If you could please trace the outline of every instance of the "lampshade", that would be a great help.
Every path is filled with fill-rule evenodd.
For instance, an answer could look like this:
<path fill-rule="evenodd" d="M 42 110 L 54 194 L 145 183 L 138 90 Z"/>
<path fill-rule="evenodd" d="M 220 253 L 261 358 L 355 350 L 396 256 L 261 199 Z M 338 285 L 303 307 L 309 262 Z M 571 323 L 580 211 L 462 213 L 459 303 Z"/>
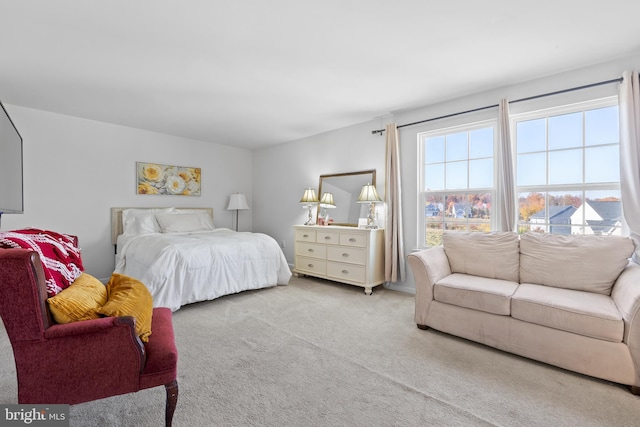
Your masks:
<path fill-rule="evenodd" d="M 310 187 L 306 189 L 305 190 L 305 191 L 302 198 L 301 197 L 300 203 L 307 204 L 309 204 L 318 203 L 319 201 L 316 194 L 315 190 Z"/>
<path fill-rule="evenodd" d="M 249 207 L 245 195 L 240 193 L 236 193 L 231 195 L 229 199 L 229 203 L 226 210 L 245 210 L 249 209 Z"/>
<path fill-rule="evenodd" d="M 382 201 L 378 195 L 375 186 L 368 183 L 362 187 L 361 192 L 358 198 L 358 203 L 369 203 L 378 202 Z"/>
<path fill-rule="evenodd" d="M 335 203 L 333 198 L 333 194 L 328 192 L 324 192 L 320 201 L 320 206 L 324 208 L 336 208 Z"/>

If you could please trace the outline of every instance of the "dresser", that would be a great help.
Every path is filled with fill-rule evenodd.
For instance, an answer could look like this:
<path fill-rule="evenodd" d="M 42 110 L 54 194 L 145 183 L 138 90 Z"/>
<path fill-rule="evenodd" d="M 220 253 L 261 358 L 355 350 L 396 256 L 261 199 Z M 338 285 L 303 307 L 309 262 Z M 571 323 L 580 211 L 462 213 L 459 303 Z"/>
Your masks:
<path fill-rule="evenodd" d="M 363 287 L 366 295 L 371 295 L 373 287 L 384 283 L 384 229 L 365 229 L 343 226 L 302 226 L 294 226 L 295 238 L 295 257 L 294 274 L 313 276 L 357 286 Z"/>

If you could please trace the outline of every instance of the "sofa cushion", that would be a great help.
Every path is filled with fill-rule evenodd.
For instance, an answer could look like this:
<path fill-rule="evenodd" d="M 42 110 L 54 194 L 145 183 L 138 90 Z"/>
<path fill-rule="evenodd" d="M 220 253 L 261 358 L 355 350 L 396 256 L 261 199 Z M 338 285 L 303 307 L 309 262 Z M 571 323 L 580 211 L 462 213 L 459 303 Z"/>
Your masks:
<path fill-rule="evenodd" d="M 518 286 L 516 282 L 497 279 L 492 279 L 483 277 L 454 273 L 436 282 L 434 289 L 434 299 L 441 302 L 500 315 L 509 315 L 511 310 L 510 307 L 510 299 L 516 290 Z"/>
<path fill-rule="evenodd" d="M 512 317 L 523 321 L 599 339 L 615 342 L 621 342 L 623 337 L 624 325 L 621 315 L 616 305 L 611 297 L 595 293 L 530 284 L 521 284 L 512 297 L 511 312 Z"/>
<path fill-rule="evenodd" d="M 559 235 L 531 232 L 521 235 L 520 248 L 520 282 L 592 292 L 606 295 L 610 295 L 612 286 L 617 278 L 628 263 L 628 258 L 633 254 L 634 246 L 631 239 L 619 236 L 565 235 Z"/>
<path fill-rule="evenodd" d="M 503 280 L 518 282 L 519 278 L 519 242 L 517 233 L 507 232 L 493 232 L 489 233 L 479 232 L 444 232 L 443 237 L 443 245 L 448 258 L 452 272 Z"/>

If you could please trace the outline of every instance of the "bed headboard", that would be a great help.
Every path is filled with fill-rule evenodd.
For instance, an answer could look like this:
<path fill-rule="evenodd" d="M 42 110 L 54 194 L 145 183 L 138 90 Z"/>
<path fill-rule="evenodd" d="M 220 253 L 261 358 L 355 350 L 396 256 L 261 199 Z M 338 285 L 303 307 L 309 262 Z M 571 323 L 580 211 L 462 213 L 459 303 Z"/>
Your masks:
<path fill-rule="evenodd" d="M 127 209 L 147 209 L 146 207 L 111 207 L 111 238 L 113 246 L 117 243 L 117 237 L 123 233 L 122 212 Z M 185 207 L 183 208 L 176 208 L 175 207 L 176 211 L 187 210 L 200 210 L 206 212 L 213 218 L 213 208 L 203 208 L 199 207 L 195 208 L 189 208 Z M 148 209 L 154 209 L 161 208 L 163 207 L 149 207 Z"/>

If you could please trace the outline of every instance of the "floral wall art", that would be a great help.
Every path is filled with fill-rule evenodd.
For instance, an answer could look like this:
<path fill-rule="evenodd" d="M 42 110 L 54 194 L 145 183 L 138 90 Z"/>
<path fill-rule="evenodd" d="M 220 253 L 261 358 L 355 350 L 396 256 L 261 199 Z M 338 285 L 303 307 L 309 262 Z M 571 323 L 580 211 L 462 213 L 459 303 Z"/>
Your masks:
<path fill-rule="evenodd" d="M 136 162 L 137 176 L 137 194 L 181 195 L 192 196 L 200 196 L 201 188 L 201 169 L 199 168 L 157 164 L 152 163 Z"/>

